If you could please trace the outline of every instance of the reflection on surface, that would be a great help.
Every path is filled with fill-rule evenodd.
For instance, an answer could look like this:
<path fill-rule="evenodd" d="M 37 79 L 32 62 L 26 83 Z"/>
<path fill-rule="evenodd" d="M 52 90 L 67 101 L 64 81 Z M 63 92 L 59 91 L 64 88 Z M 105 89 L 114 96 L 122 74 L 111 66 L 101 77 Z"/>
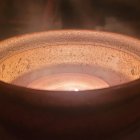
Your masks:
<path fill-rule="evenodd" d="M 104 81 L 102 79 L 95 76 L 81 73 L 63 73 L 59 74 L 55 74 L 46 76 L 36 80 L 37 81 L 34 81 L 27 86 L 30 88 L 48 90 L 53 90 L 53 91 L 57 90 L 62 91 L 73 91 L 90 90 L 104 88 L 109 87 L 109 85 Z"/>

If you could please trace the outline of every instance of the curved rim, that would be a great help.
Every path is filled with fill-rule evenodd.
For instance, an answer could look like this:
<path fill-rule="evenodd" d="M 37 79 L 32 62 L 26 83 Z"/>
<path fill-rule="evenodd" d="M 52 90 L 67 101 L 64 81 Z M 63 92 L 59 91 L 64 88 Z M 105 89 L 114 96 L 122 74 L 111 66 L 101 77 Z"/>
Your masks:
<path fill-rule="evenodd" d="M 84 33 L 93 33 L 97 34 L 95 33 L 99 34 L 114 35 L 120 37 L 126 38 L 127 36 L 127 40 L 129 38 L 131 40 L 136 41 L 140 43 L 140 40 L 138 38 L 130 36 L 125 34 L 121 34 L 113 32 L 103 31 L 90 30 L 82 29 L 81 30 L 75 29 L 68 29 L 64 30 L 66 29 L 63 29 L 59 30 L 52 30 L 37 32 L 28 33 L 22 34 L 8 38 L 0 41 L 0 43 L 4 43 L 8 41 L 10 42 L 11 41 L 15 39 L 18 40 L 20 39 L 21 41 L 24 37 L 24 39 L 28 37 L 29 39 L 29 37 L 33 38 L 31 37 L 39 35 L 44 35 L 45 32 L 45 34 L 54 33 L 61 33 L 59 32 L 64 33 L 70 32 L 73 33 L 71 32 L 75 33 L 77 32 L 81 33 L 79 32 Z"/>
<path fill-rule="evenodd" d="M 32 89 L 24 87 L 14 85 L 0 81 L 0 90 L 2 91 L 2 95 L 14 96 L 17 98 L 21 98 L 25 100 L 26 102 L 35 103 L 40 106 L 44 106 L 48 105 L 53 106 L 68 106 L 78 106 L 82 104 L 85 106 L 91 106 L 91 105 L 96 107 L 101 105 L 101 106 L 108 101 L 108 103 L 116 102 L 120 101 L 120 103 L 124 100 L 128 100 L 133 97 L 137 97 L 140 96 L 140 79 L 132 81 L 119 85 L 114 86 L 107 88 L 93 90 L 77 91 L 56 91 L 40 90 Z M 130 41 L 135 42 L 140 44 L 139 40 L 132 37 L 121 35 L 120 34 L 96 31 L 84 30 L 59 30 L 57 31 L 49 31 L 45 32 L 33 33 L 11 38 L 0 42 L 0 44 L 4 44 L 8 42 L 10 43 L 14 40 L 20 41 L 20 40 L 35 36 L 39 36 L 44 34 L 53 33 L 65 33 L 69 32 L 74 33 L 78 32 L 81 33 L 89 33 L 100 34 L 111 35 L 115 35 L 115 37 L 120 37 L 125 39 L 127 37 Z M 40 94 L 42 102 L 40 104 Z M 56 103 L 54 99 L 58 99 Z M 93 98 L 94 100 L 96 102 L 93 102 Z"/>
<path fill-rule="evenodd" d="M 25 102 L 23 103 L 34 105 L 42 108 L 47 106 L 51 108 L 57 107 L 58 108 L 80 108 L 84 107 L 84 109 L 91 108 L 96 110 L 100 108 L 105 107 L 113 106 L 117 105 L 117 106 L 121 105 L 125 102 L 130 102 L 134 99 L 140 98 L 140 89 L 139 84 L 140 86 L 140 80 L 136 80 L 136 81 L 130 83 L 124 84 L 120 86 L 116 86 L 109 88 L 93 90 L 77 91 L 79 92 L 71 91 L 56 91 L 38 90 L 32 89 L 9 84 L 2 82 L 0 82 L 0 89 L 1 91 L 0 98 L 4 96 L 5 97 L 11 99 L 17 98 L 20 103 Z"/>

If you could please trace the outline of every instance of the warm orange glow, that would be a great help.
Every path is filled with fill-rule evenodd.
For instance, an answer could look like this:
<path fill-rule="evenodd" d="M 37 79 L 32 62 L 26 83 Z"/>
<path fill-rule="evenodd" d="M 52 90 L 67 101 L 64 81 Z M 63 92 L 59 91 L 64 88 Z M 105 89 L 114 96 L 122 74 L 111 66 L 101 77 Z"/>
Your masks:
<path fill-rule="evenodd" d="M 62 74 L 57 74 L 46 76 L 35 81 L 34 81 L 28 85 L 28 87 L 38 89 L 51 90 L 68 91 L 75 91 L 86 90 L 95 89 L 104 88 L 109 86 L 106 82 L 99 78 L 92 75 L 76 73 L 64 73 Z"/>

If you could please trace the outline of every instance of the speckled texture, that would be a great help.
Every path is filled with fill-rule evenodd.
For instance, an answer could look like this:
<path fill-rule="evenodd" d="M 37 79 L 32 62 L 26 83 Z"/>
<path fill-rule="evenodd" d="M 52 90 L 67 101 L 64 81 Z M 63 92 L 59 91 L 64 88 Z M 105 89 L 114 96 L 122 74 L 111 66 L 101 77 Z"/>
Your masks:
<path fill-rule="evenodd" d="M 140 52 L 139 46 L 139 41 L 131 38 L 115 34 L 108 33 L 102 32 L 80 31 L 72 31 L 57 31 L 40 33 L 28 35 L 23 36 L 11 39 L 1 42 L 0 47 L 1 60 L 0 61 L 0 79 L 6 82 L 10 82 L 22 75 L 35 70 L 43 68 L 47 66 L 52 66 L 62 64 L 95 65 L 121 74 L 120 77 L 120 83 L 124 83 L 123 79 L 126 77 L 130 80 L 126 82 L 140 78 L 140 65 L 139 50 Z"/>

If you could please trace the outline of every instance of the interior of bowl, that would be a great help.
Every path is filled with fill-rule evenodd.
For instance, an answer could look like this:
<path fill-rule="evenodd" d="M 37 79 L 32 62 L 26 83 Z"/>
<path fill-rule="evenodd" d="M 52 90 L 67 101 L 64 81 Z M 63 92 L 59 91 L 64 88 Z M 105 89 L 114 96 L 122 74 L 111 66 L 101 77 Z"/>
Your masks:
<path fill-rule="evenodd" d="M 39 89 L 43 89 L 41 85 L 35 83 L 42 83 L 39 80 L 45 78 L 43 85 L 45 84 L 50 85 L 48 88 L 43 88 L 47 90 L 54 90 L 52 83 L 59 81 L 60 77 L 63 77 L 64 80 L 60 81 L 60 85 L 58 89 L 61 90 L 61 84 L 65 83 L 66 78 L 70 81 L 74 79 L 78 81 L 88 81 L 88 83 L 93 83 L 94 87 L 89 85 L 86 89 L 97 89 L 119 85 L 138 79 L 140 76 L 140 43 L 138 40 L 128 37 L 120 35 L 110 33 L 89 31 L 67 31 L 54 31 L 38 33 L 12 38 L 4 41 L 0 43 L 0 80 L 4 82 L 26 87 Z"/>

